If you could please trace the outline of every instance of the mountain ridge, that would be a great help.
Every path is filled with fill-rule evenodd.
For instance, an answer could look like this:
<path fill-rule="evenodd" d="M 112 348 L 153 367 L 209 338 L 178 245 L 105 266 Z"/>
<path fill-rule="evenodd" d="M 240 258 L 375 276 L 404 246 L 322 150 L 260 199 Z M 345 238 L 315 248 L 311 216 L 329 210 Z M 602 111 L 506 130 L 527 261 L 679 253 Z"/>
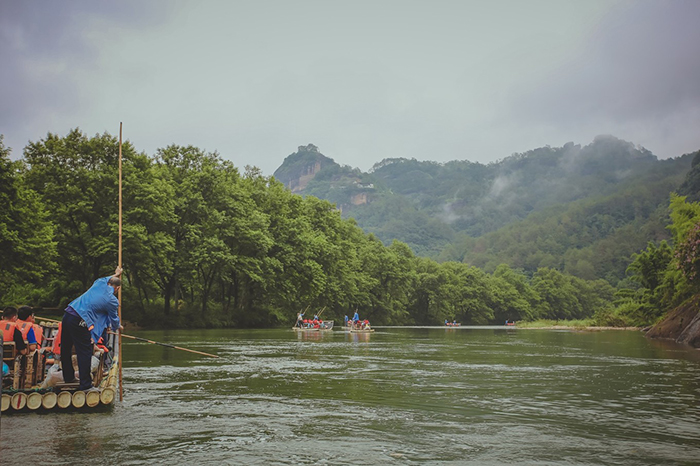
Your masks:
<path fill-rule="evenodd" d="M 377 163 L 367 172 L 339 164 L 317 151 L 309 158 L 309 151 L 298 152 L 287 157 L 274 176 L 291 189 L 302 185 L 293 173 L 301 173 L 299 160 L 323 165 L 304 181 L 304 187 L 293 192 L 326 199 L 336 204 L 345 217 L 353 217 L 364 230 L 373 233 L 388 245 L 394 238 L 408 244 L 417 254 L 443 260 L 459 260 L 492 270 L 498 261 L 532 272 L 538 267 L 556 263 L 561 270 L 569 269 L 586 278 L 605 277 L 612 283 L 624 279 L 624 267 L 620 257 L 614 257 L 614 267 L 589 261 L 577 267 L 562 259 L 608 238 L 623 236 L 624 228 L 635 222 L 635 237 L 641 231 L 654 232 L 650 240 L 667 239 L 662 224 L 670 192 L 679 189 L 691 167 L 692 154 L 661 160 L 645 148 L 609 135 L 601 135 L 585 146 L 571 142 L 559 147 L 544 146 L 486 164 L 464 160 L 438 162 L 401 158 L 387 158 Z M 538 229 L 528 217 L 540 212 L 540 223 L 552 225 L 551 216 L 572 215 L 576 219 L 572 228 L 586 231 L 588 236 L 580 235 L 578 244 L 556 234 L 557 247 L 549 247 L 543 237 L 531 240 L 532 256 L 543 253 L 541 261 L 517 261 L 503 253 L 508 247 L 494 243 L 494 238 L 507 237 L 513 242 L 520 242 L 511 230 L 519 228 Z M 628 256 L 647 243 L 638 238 L 620 249 Z M 639 215 L 625 215 L 625 209 L 639 210 Z M 544 256 L 557 249 L 556 261 Z"/>

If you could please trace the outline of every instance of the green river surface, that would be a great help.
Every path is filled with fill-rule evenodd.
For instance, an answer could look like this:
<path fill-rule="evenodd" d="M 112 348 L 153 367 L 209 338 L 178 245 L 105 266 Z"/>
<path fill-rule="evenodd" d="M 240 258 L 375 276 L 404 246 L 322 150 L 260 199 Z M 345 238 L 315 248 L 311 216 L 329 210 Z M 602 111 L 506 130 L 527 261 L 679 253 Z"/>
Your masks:
<path fill-rule="evenodd" d="M 133 332 L 138 336 L 220 355 L 217 359 L 124 339 L 124 401 L 105 412 L 75 411 L 3 415 L 0 420 L 0 460 L 1 464 L 112 465 L 158 464 L 179 465 L 283 465 L 290 464 L 355 465 L 452 464 L 479 465 L 681 465 L 700 464 L 700 350 L 647 339 L 638 331 L 581 332 L 490 327 L 430 328 L 387 327 L 370 334 L 350 334 L 340 331 L 297 334 L 290 329 L 157 331 Z"/>

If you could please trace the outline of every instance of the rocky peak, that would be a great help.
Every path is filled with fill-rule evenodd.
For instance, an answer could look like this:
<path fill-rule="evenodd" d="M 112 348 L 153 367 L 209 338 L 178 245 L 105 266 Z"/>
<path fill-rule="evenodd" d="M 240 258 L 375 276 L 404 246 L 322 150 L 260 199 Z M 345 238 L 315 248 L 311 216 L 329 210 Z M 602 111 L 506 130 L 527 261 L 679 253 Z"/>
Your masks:
<path fill-rule="evenodd" d="M 297 152 L 293 153 L 286 157 L 282 165 L 274 172 L 274 177 L 283 183 L 293 192 L 301 192 L 316 175 L 320 171 L 327 166 L 338 165 L 334 160 L 325 156 L 320 152 L 318 147 L 311 143 L 305 146 L 298 146 Z"/>

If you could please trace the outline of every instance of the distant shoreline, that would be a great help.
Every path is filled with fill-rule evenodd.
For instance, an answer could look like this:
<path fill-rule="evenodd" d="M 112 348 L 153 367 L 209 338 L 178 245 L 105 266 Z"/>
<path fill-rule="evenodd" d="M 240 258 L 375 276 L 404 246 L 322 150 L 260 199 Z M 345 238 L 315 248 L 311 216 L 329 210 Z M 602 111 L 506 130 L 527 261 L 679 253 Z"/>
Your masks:
<path fill-rule="evenodd" d="M 405 328 L 426 329 L 437 329 L 441 328 L 448 329 L 507 329 L 532 330 L 563 330 L 586 331 L 620 330 L 637 331 L 643 330 L 643 327 L 623 327 L 601 326 L 587 326 L 565 325 L 549 325 L 535 326 L 529 325 L 521 326 L 517 325 L 471 325 L 449 326 L 374 326 L 371 328 L 380 329 Z"/>
<path fill-rule="evenodd" d="M 640 331 L 644 328 L 640 327 L 623 327 L 601 326 L 569 326 L 565 325 L 545 326 L 532 326 L 518 327 L 516 324 L 515 328 L 518 328 L 522 330 L 533 329 L 563 330 L 595 331 L 610 330 L 627 330 Z"/>

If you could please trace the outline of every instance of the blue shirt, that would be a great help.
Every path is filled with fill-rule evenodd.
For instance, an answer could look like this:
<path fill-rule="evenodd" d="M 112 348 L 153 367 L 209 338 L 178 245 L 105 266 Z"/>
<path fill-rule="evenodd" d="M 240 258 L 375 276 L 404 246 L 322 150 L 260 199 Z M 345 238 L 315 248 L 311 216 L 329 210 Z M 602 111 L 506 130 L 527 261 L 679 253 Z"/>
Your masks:
<path fill-rule="evenodd" d="M 30 328 L 27 334 L 27 343 L 30 344 L 38 344 L 33 328 Z"/>
<path fill-rule="evenodd" d="M 119 328 L 120 324 L 118 313 L 119 302 L 114 293 L 114 288 L 108 284 L 108 280 L 112 277 L 104 277 L 96 280 L 90 288 L 82 295 L 69 304 L 85 322 L 90 332 L 94 342 L 97 342 L 102 335 L 105 329 L 109 327 L 115 330 Z"/>
<path fill-rule="evenodd" d="M 360 321 L 358 312 L 355 312 L 354 316 L 353 317 L 353 321 Z"/>

